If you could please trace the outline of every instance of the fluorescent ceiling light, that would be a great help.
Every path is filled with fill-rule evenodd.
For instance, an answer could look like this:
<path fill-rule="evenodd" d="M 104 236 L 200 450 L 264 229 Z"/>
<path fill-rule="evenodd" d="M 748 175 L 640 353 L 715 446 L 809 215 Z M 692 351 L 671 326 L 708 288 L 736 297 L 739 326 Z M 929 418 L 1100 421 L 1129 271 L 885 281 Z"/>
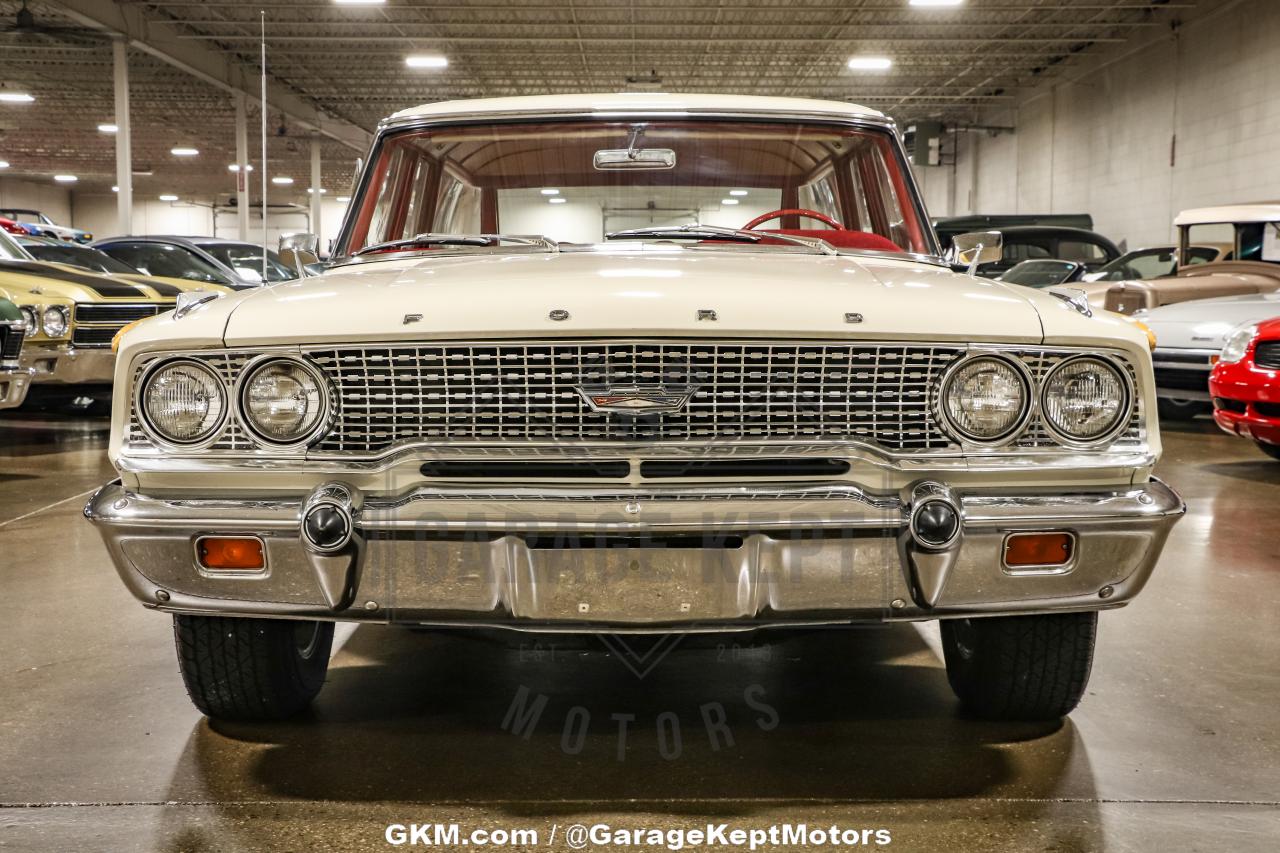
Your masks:
<path fill-rule="evenodd" d="M 551 188 L 545 188 L 540 190 L 540 193 L 545 196 L 554 196 L 559 195 L 560 191 L 559 189 Z"/>
<path fill-rule="evenodd" d="M 314 188 L 308 188 L 307 191 L 308 194 L 314 194 Z M 321 188 L 319 191 L 322 195 L 327 193 L 327 189 Z"/>
<path fill-rule="evenodd" d="M 287 176 L 276 176 L 271 178 L 271 183 L 278 185 L 290 185 L 294 183 L 294 178 Z"/>
<path fill-rule="evenodd" d="M 342 203 L 349 203 L 351 199 L 349 196 L 338 196 L 336 199 L 337 202 Z"/>
<path fill-rule="evenodd" d="M 67 174 L 59 174 L 54 176 L 54 181 L 61 183 L 73 183 L 78 181 L 78 176 Z"/>
<path fill-rule="evenodd" d="M 892 67 L 893 63 L 891 59 L 886 57 L 864 56 L 859 57 L 853 57 L 848 60 L 848 67 L 853 70 L 887 70 Z"/>
<path fill-rule="evenodd" d="M 748 195 L 748 190 L 732 190 L 728 193 L 730 196 L 739 197 Z"/>
<path fill-rule="evenodd" d="M 175 156 L 184 157 L 191 157 L 196 156 L 200 153 L 197 148 L 179 146 L 171 149 L 171 154 Z"/>
<path fill-rule="evenodd" d="M 739 200 L 732 198 L 726 198 L 722 200 L 721 204 L 730 206 L 739 204 Z"/>
<path fill-rule="evenodd" d="M 443 68 L 448 66 L 448 61 L 446 57 L 438 55 L 410 55 L 405 58 L 405 64 L 411 68 L 425 68 L 434 69 Z"/>
<path fill-rule="evenodd" d="M 962 5 L 966 0 L 909 0 L 909 5 L 916 7 L 956 7 Z"/>
<path fill-rule="evenodd" d="M 22 92 L 18 92 L 0 91 L 0 102 L 11 103 L 30 103 L 36 99 L 28 93 Z"/>
<path fill-rule="evenodd" d="M 111 189 L 113 193 L 118 193 L 119 191 L 119 186 L 117 185 L 113 185 Z"/>
<path fill-rule="evenodd" d="M 172 194 L 163 194 L 159 196 L 159 200 L 166 202 L 173 202 L 178 200 L 179 196 Z"/>
<path fill-rule="evenodd" d="M 227 166 L 229 172 L 239 172 L 240 168 L 239 164 L 234 163 Z M 246 164 L 246 172 L 252 172 L 255 168 L 250 164 Z"/>
<path fill-rule="evenodd" d="M 548 199 L 549 203 L 554 204 L 562 204 L 567 203 L 567 199 L 560 197 L 553 197 Z"/>
<path fill-rule="evenodd" d="M 386 0 L 333 0 L 336 5 L 364 6 L 381 5 L 385 4 Z"/>
<path fill-rule="evenodd" d="M 5 169 L 9 168 L 10 164 L 8 161 L 0 160 L 0 169 Z"/>
<path fill-rule="evenodd" d="M 119 129 L 117 125 L 108 123 L 106 123 L 97 125 L 97 130 L 102 133 L 113 134 L 117 133 Z"/>

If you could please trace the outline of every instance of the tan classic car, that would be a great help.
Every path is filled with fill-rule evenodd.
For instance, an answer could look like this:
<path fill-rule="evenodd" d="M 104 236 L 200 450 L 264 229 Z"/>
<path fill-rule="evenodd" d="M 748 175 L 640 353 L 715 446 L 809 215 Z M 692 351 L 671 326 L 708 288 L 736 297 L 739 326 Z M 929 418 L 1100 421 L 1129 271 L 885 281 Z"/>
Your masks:
<path fill-rule="evenodd" d="M 985 718 L 1055 719 L 1075 707 L 1088 681 L 1098 612 L 1126 604 L 1145 586 L 1183 502 L 1151 473 L 1161 450 L 1148 339 L 1136 326 L 1065 297 L 976 277 L 977 265 L 1001 258 L 999 234 L 956 237 L 958 272 L 944 258 L 916 188 L 898 129 L 885 115 L 847 103 L 760 97 L 629 93 L 435 103 L 400 113 L 381 124 L 326 270 L 315 276 L 181 306 L 122 334 L 117 367 L 109 456 L 119 475 L 87 503 L 124 584 L 145 606 L 173 615 L 182 677 L 197 708 L 218 719 L 281 718 L 302 710 L 323 685 L 336 621 L 549 631 L 675 633 L 939 620 L 949 680 L 964 706 Z"/>
<path fill-rule="evenodd" d="M 1105 309 L 1127 314 L 1180 302 L 1219 297 L 1273 292 L 1280 289 L 1280 202 L 1194 209 L 1181 212 L 1174 221 L 1179 233 L 1180 258 L 1192 258 L 1191 245 L 1198 243 L 1229 241 L 1233 246 L 1232 259 L 1207 263 L 1180 263 L 1175 276 L 1144 281 L 1126 281 L 1115 284 L 1106 291 Z"/>

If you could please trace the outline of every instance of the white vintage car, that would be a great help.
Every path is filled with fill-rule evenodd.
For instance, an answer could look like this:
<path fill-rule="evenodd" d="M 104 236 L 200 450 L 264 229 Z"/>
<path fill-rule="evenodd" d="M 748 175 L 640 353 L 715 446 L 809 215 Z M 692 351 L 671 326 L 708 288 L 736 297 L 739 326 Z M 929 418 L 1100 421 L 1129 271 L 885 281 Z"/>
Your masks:
<path fill-rule="evenodd" d="M 1157 342 L 1153 356 L 1160 417 L 1175 420 L 1187 419 L 1212 410 L 1209 376 L 1225 344 L 1236 329 L 1280 316 L 1280 291 L 1262 294 L 1235 296 L 1176 303 L 1132 315 L 1151 330 Z"/>
<path fill-rule="evenodd" d="M 942 258 L 893 123 L 877 112 L 844 103 L 748 97 L 628 94 L 537 97 L 433 104 L 394 115 L 382 125 L 324 274 L 236 295 L 182 298 L 179 309 L 125 333 L 120 349 L 109 456 L 120 474 L 86 505 L 126 585 L 146 606 L 174 614 L 180 666 L 195 705 L 216 718 L 280 718 L 304 708 L 323 685 L 335 620 L 580 632 L 678 632 L 940 620 L 950 681 L 968 710 L 993 718 L 1055 718 L 1075 707 L 1089 675 L 1098 611 L 1126 604 L 1146 584 L 1183 502 L 1151 473 L 1160 453 L 1150 353 L 1141 330 L 1067 299 L 958 273 Z M 985 235 L 969 235 L 958 248 L 969 268 L 1000 253 Z"/>

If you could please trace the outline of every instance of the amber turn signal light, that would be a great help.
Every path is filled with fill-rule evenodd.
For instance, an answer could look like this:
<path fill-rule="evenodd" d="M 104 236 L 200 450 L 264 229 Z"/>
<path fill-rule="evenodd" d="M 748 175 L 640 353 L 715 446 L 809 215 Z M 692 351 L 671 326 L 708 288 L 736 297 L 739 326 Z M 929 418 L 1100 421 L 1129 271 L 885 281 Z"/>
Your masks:
<path fill-rule="evenodd" d="M 251 537 L 203 537 L 196 543 L 196 551 L 200 565 L 204 568 L 212 570 L 253 571 L 265 568 L 265 558 L 261 540 Z"/>
<path fill-rule="evenodd" d="M 1013 568 L 1062 566 L 1069 562 L 1073 555 L 1075 538 L 1071 533 L 1061 532 L 1057 533 L 1019 533 L 1008 536 L 1005 542 L 1004 561 L 1006 566 Z"/>

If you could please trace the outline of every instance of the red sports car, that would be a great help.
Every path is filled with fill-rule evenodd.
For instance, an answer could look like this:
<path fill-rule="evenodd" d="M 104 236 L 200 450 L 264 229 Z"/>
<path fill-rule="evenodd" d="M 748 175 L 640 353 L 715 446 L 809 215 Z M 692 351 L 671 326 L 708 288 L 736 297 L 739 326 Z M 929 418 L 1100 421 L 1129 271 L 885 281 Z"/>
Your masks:
<path fill-rule="evenodd" d="M 1210 377 L 1209 388 L 1213 399 L 1215 420 L 1222 429 L 1229 433 L 1253 439 L 1262 451 L 1280 461 L 1280 317 L 1237 330 L 1228 340 Z"/>

